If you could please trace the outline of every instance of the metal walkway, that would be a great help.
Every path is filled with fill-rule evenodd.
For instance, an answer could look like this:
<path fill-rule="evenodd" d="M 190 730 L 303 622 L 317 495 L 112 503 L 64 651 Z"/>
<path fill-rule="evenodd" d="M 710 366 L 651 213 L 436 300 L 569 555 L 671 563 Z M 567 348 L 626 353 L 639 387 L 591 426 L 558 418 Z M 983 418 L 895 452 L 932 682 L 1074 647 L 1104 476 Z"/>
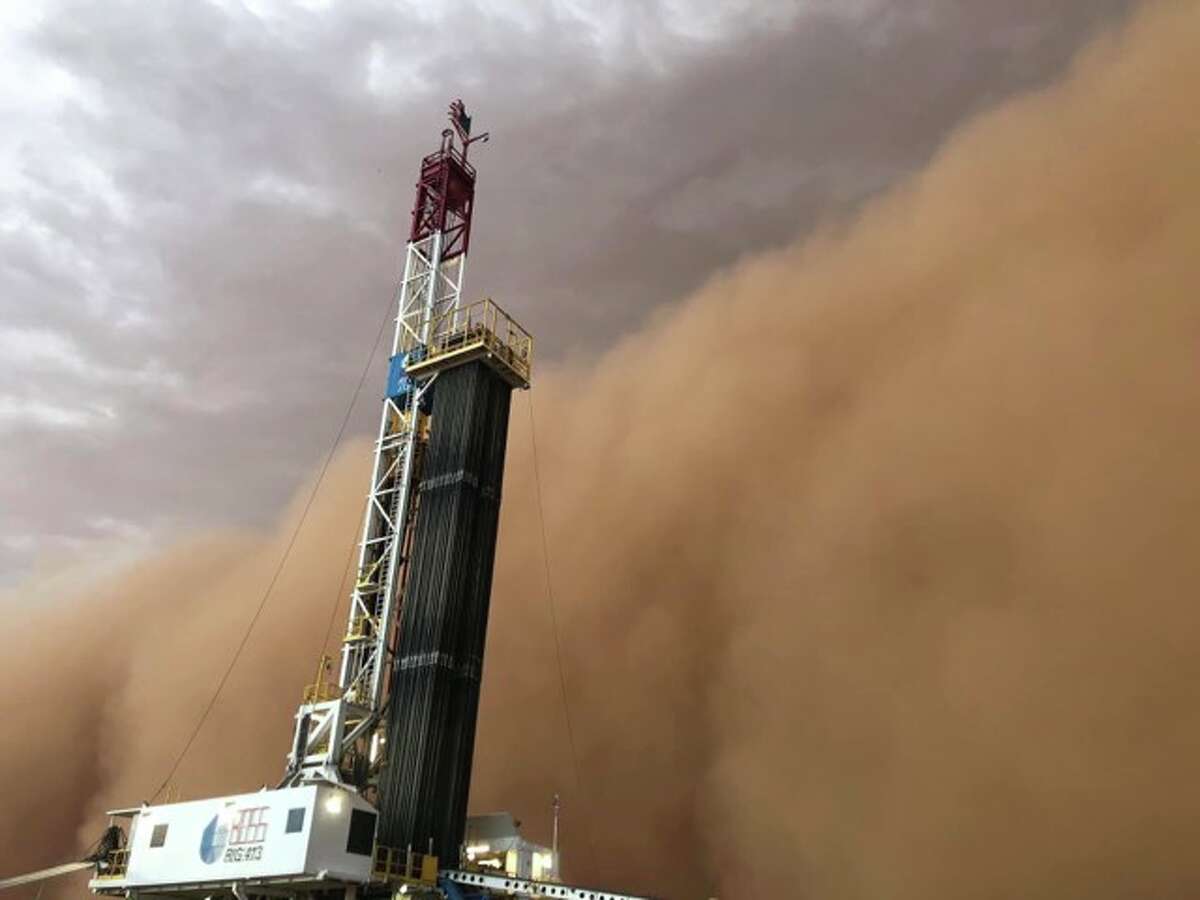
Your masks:
<path fill-rule="evenodd" d="M 653 900 L 643 895 L 633 895 L 582 887 L 517 878 L 504 874 L 489 874 L 472 871 L 442 870 L 440 876 L 461 886 L 485 888 L 503 894 L 535 898 L 560 898 L 564 900 Z"/>

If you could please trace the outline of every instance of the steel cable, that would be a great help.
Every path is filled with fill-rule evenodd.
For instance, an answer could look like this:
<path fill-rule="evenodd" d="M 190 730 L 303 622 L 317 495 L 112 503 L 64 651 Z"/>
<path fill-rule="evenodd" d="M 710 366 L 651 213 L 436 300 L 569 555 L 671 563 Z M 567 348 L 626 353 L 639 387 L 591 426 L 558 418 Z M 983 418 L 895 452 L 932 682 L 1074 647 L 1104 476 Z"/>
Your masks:
<path fill-rule="evenodd" d="M 337 449 L 343 437 L 372 364 L 388 322 L 392 317 L 393 302 L 390 297 L 387 312 L 380 324 L 374 343 L 365 363 L 345 413 L 295 527 L 239 643 L 198 721 L 166 776 L 150 798 L 151 803 L 162 793 L 175 775 L 193 745 L 221 695 L 245 648 L 254 629 L 289 558 Z"/>
<path fill-rule="evenodd" d="M 531 389 L 528 395 L 532 458 L 538 513 L 542 542 L 546 589 L 546 594 L 551 620 L 564 716 L 571 755 L 575 784 L 579 797 L 583 800 L 583 791 L 579 760 L 572 725 L 569 708 L 567 686 L 551 576 L 547 531 L 544 510 L 536 440 L 536 429 Z M 589 865 L 595 868 L 595 850 L 590 824 L 584 815 L 584 832 L 587 848 Z"/>

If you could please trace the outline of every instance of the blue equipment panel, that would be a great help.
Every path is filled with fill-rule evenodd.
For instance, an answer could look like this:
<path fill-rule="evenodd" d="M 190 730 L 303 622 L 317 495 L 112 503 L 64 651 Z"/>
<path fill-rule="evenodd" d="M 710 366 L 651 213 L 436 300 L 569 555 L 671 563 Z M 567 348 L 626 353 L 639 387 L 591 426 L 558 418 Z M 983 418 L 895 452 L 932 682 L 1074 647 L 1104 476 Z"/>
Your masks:
<path fill-rule="evenodd" d="M 406 396 L 411 391 L 412 383 L 406 372 L 406 354 L 398 354 L 390 358 L 387 382 L 387 395 L 389 399 L 397 400 Z"/>
<path fill-rule="evenodd" d="M 405 354 L 398 354 L 390 358 L 388 371 L 386 396 L 402 407 L 407 405 L 410 395 L 414 389 L 414 383 L 407 373 L 407 366 L 423 359 L 425 355 L 423 347 L 417 347 Z M 432 399 L 432 390 L 427 390 L 421 397 L 421 411 L 427 414 L 431 411 Z"/>

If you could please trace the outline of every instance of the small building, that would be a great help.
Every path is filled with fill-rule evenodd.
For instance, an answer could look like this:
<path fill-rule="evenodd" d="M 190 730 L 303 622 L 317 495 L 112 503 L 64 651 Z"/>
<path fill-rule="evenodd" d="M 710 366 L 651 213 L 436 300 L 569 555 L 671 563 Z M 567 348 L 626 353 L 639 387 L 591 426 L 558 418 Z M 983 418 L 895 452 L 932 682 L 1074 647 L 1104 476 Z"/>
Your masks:
<path fill-rule="evenodd" d="M 502 812 L 467 817 L 463 865 L 468 869 L 495 872 L 537 881 L 558 881 L 558 862 L 552 849 L 527 840 L 519 834 L 519 823 L 510 813 Z"/>
<path fill-rule="evenodd" d="M 110 816 L 130 819 L 128 843 L 88 886 L 102 894 L 169 893 L 173 891 L 234 889 L 254 885 L 320 886 L 331 883 L 366 883 L 371 875 L 377 815 L 373 808 L 353 792 L 327 785 L 309 785 L 223 797 L 111 811 Z"/>

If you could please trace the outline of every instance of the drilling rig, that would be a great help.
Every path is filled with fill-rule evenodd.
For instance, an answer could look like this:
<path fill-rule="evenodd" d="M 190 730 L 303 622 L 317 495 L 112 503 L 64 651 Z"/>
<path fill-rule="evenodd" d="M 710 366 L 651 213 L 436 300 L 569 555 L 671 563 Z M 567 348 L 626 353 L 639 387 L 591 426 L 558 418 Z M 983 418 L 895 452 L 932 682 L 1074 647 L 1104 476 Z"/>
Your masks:
<path fill-rule="evenodd" d="M 471 121 L 461 101 L 453 102 L 439 148 L 421 160 L 401 282 L 388 373 L 337 681 L 321 676 L 303 694 L 282 779 L 274 789 L 215 798 L 114 810 L 89 888 L 97 894 L 130 898 L 369 897 L 547 897 L 571 900 L 642 900 L 631 895 L 562 884 L 557 851 L 522 839 L 510 814 L 466 817 L 496 541 L 511 393 L 530 386 L 533 339 L 490 299 L 465 305 L 462 292 L 474 207 L 476 172 L 468 152 L 488 134 L 471 135 Z"/>

